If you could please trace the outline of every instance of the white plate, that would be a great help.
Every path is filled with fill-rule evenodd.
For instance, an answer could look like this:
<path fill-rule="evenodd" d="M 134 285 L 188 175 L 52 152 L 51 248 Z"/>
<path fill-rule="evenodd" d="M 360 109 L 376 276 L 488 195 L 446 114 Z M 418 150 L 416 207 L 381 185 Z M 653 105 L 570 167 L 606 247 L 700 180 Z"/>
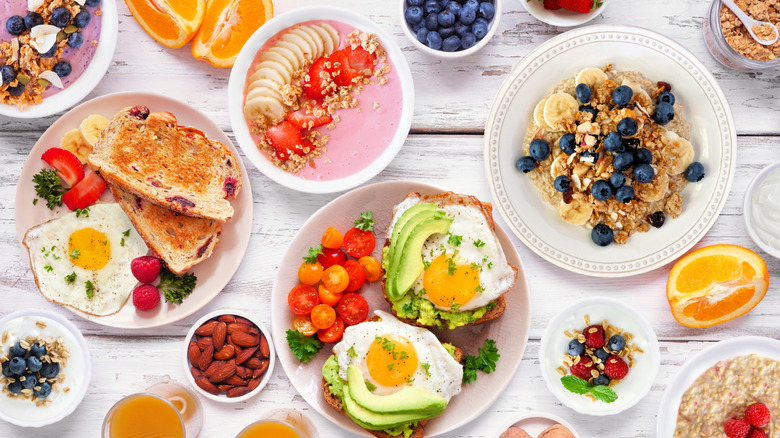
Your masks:
<path fill-rule="evenodd" d="M 743 355 L 756 354 L 775 360 L 780 361 L 780 341 L 775 339 L 757 336 L 746 336 L 733 338 L 719 342 L 701 351 L 688 361 L 676 371 L 673 378 L 666 387 L 658 410 L 656 428 L 656 438 L 667 438 L 674 435 L 679 406 L 683 395 L 697 378 L 716 363 L 729 358 Z"/>
<path fill-rule="evenodd" d="M 541 0 L 519 0 L 528 13 L 537 19 L 545 23 L 556 26 L 567 27 L 577 26 L 585 23 L 600 15 L 607 6 L 610 0 L 603 0 L 601 6 L 587 13 L 581 13 L 570 11 L 564 9 L 550 10 L 545 9 Z"/>
<path fill-rule="evenodd" d="M 231 124 L 237 141 L 249 160 L 264 174 L 281 185 L 303 192 L 314 193 L 330 193 L 351 189 L 371 179 L 385 168 L 394 158 L 403 144 L 409 132 L 414 106 L 414 90 L 411 72 L 405 57 L 390 35 L 368 18 L 346 9 L 329 6 L 313 6 L 298 8 L 280 15 L 267 22 L 251 36 L 240 52 L 232 69 L 228 87 L 228 106 Z M 403 107 L 394 136 L 382 154 L 353 174 L 337 179 L 328 180 L 306 179 L 274 166 L 258 148 L 251 135 L 243 113 L 244 88 L 248 71 L 257 52 L 267 40 L 286 28 L 309 20 L 332 20 L 347 24 L 363 31 L 377 34 L 400 81 Z M 362 138 L 371 138 L 373 127 L 369 125 L 364 125 L 353 134 Z M 361 102 L 362 111 L 371 111 L 371 102 Z M 342 147 L 349 146 L 349 141 L 339 144 L 328 144 L 326 148 Z"/>
<path fill-rule="evenodd" d="M 237 269 L 244 254 L 250 237 L 253 211 L 251 188 L 247 171 L 238 152 L 224 133 L 208 117 L 184 103 L 159 95 L 146 93 L 127 92 L 107 95 L 89 101 L 69 111 L 47 129 L 32 149 L 21 172 L 15 200 L 15 221 L 17 234 L 25 260 L 29 263 L 29 256 L 25 247 L 21 243 L 25 233 L 31 227 L 70 212 L 65 205 L 53 211 L 48 209 L 45 202 L 41 200 L 34 206 L 32 202 L 36 197 L 31 177 L 47 165 L 40 158 L 43 152 L 52 147 L 58 146 L 61 138 L 69 129 L 78 128 L 83 118 L 93 114 L 100 114 L 110 119 L 122 108 L 135 105 L 146 105 L 153 111 L 168 111 L 175 115 L 180 125 L 192 126 L 204 132 L 209 138 L 227 145 L 236 157 L 242 173 L 242 186 L 238 196 L 232 203 L 235 212 L 233 218 L 223 226 L 218 245 L 210 258 L 197 265 L 190 271 L 197 276 L 197 287 L 180 305 L 162 303 L 157 309 L 147 312 L 137 312 L 129 299 L 119 312 L 108 316 L 92 316 L 69 307 L 67 309 L 91 321 L 107 326 L 127 328 L 143 328 L 154 327 L 174 322 L 188 316 L 201 308 L 214 298 L 230 280 Z M 101 198 L 103 202 L 112 200 L 110 191 L 106 190 Z"/>
<path fill-rule="evenodd" d="M 272 330 L 279 361 L 294 387 L 310 405 L 331 421 L 344 429 L 367 437 L 371 436 L 347 417 L 336 411 L 325 402 L 321 387 L 322 365 L 332 353 L 333 344 L 327 344 L 309 364 L 302 364 L 291 353 L 285 337 L 286 330 L 291 329 L 294 316 L 287 303 L 287 294 L 298 282 L 297 271 L 309 247 L 319 244 L 327 227 L 331 225 L 343 233 L 353 226 L 354 219 L 363 211 L 370 210 L 374 212 L 375 225 L 373 230 L 378 244 L 371 255 L 381 260 L 381 250 L 392 214 L 392 207 L 403 200 L 407 193 L 415 191 L 425 194 L 442 193 L 443 189 L 422 183 L 400 181 L 372 184 L 352 191 L 339 197 L 316 212 L 302 227 L 291 243 L 279 266 L 272 293 Z M 490 374 L 478 373 L 477 381 L 463 386 L 462 392 L 451 400 L 444 413 L 428 422 L 425 428 L 425 435 L 430 437 L 446 433 L 475 419 L 492 405 L 510 381 L 521 361 L 530 328 L 530 302 L 528 288 L 521 261 L 508 236 L 496 225 L 495 230 L 510 264 L 518 268 L 517 282 L 506 295 L 507 309 L 504 315 L 491 322 L 452 330 L 442 329 L 432 330 L 442 342 L 450 342 L 464 350 L 465 354 L 476 355 L 487 338 L 494 339 L 501 356 L 495 372 Z M 379 281 L 362 288 L 361 294 L 367 299 L 371 312 L 377 309 L 389 311 L 389 306 L 383 297 Z"/>
<path fill-rule="evenodd" d="M 97 48 L 87 68 L 77 80 L 62 90 L 52 96 L 44 98 L 41 104 L 33 105 L 27 105 L 24 110 L 20 110 L 16 105 L 0 104 L 0 115 L 21 119 L 38 118 L 52 115 L 68 109 L 82 100 L 95 88 L 105 74 L 112 60 L 116 48 L 118 28 L 118 15 L 115 0 L 102 0 L 99 7 L 102 11 L 101 20 L 101 29 Z M 90 44 L 86 40 L 83 44 Z M 95 11 L 91 7 L 90 12 Z"/>
<path fill-rule="evenodd" d="M 541 412 L 533 412 L 514 419 L 509 423 L 497 430 L 496 436 L 500 436 L 504 432 L 510 427 L 515 426 L 521 428 L 533 437 L 538 437 L 538 435 L 546 429 L 556 424 L 559 424 L 569 429 L 575 438 L 579 438 L 578 434 L 570 424 L 561 418 L 552 414 Z"/>
<path fill-rule="evenodd" d="M 484 152 L 485 168 L 495 204 L 512 230 L 528 247 L 547 260 L 570 271 L 600 277 L 618 277 L 638 274 L 658 268 L 685 252 L 701 239 L 714 223 L 723 207 L 734 176 L 736 163 L 736 132 L 727 100 L 716 81 L 705 67 L 686 49 L 662 35 L 636 27 L 598 25 L 569 31 L 541 45 L 514 68 L 496 96 L 486 126 Z M 625 245 L 595 246 L 586 228 L 567 224 L 560 219 L 556 208 L 545 202 L 529 178 L 515 167 L 528 124 L 536 103 L 561 81 L 590 66 L 601 67 L 611 62 L 617 70 L 638 70 L 654 81 L 665 81 L 672 84 L 677 101 L 683 103 L 685 116 L 691 125 L 691 140 L 698 160 L 703 163 L 707 175 L 701 182 L 688 184 L 683 193 L 685 200 L 682 214 L 674 219 L 668 218 L 664 226 L 645 233 L 634 233 Z"/>

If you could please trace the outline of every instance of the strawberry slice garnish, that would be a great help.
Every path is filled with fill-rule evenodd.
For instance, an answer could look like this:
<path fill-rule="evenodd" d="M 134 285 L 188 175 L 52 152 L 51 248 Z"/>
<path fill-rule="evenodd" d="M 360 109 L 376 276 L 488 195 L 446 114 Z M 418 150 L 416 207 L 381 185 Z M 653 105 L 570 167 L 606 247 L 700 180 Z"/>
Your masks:
<path fill-rule="evenodd" d="M 310 129 L 328 124 L 332 121 L 332 117 L 323 106 L 322 103 L 316 102 L 309 106 L 304 105 L 298 110 L 290 114 L 287 118 L 292 124 L 301 129 Z"/>
<path fill-rule="evenodd" d="M 359 45 L 355 48 L 347 47 L 333 53 L 330 57 L 333 67 L 334 72 L 333 74 L 335 83 L 340 86 L 347 86 L 353 84 L 356 79 L 369 75 L 375 70 L 377 58 L 375 54 L 369 52 Z"/>
<path fill-rule="evenodd" d="M 96 172 L 91 172 L 63 195 L 62 200 L 70 210 L 83 209 L 91 205 L 99 199 L 106 187 L 105 181 Z"/>
<path fill-rule="evenodd" d="M 594 7 L 594 0 L 558 0 L 559 6 L 564 9 L 580 13 L 589 13 Z"/>
<path fill-rule="evenodd" d="M 336 84 L 340 86 L 349 86 L 354 78 L 358 77 L 359 73 L 353 70 L 350 65 L 346 51 L 344 49 L 333 52 L 330 57 L 333 73 L 333 78 Z"/>
<path fill-rule="evenodd" d="M 368 51 L 361 46 L 355 47 L 357 48 L 347 47 L 344 50 L 349 60 L 350 67 L 355 70 L 365 75 L 373 73 L 376 66 L 377 58 L 376 54 Z"/>
<path fill-rule="evenodd" d="M 312 146 L 310 142 L 303 140 L 301 130 L 295 125 L 289 121 L 285 120 L 278 124 L 267 129 L 265 135 L 268 142 L 275 150 L 278 158 L 283 161 L 289 160 L 291 154 L 300 155 L 304 155 L 304 148 Z"/>
<path fill-rule="evenodd" d="M 72 152 L 59 148 L 51 148 L 42 154 L 42 160 L 54 168 L 69 187 L 72 187 L 82 180 L 85 174 L 82 165 L 76 156 Z"/>
<path fill-rule="evenodd" d="M 303 90 L 306 95 L 315 99 L 322 99 L 327 89 L 333 81 L 332 76 L 332 67 L 328 58 L 323 57 L 316 60 L 311 66 L 303 85 Z"/>

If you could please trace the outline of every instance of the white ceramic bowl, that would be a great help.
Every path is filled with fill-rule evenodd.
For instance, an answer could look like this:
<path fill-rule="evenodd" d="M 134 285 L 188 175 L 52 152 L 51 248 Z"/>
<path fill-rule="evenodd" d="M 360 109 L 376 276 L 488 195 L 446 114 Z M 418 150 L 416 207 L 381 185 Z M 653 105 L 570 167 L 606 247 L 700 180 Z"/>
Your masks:
<path fill-rule="evenodd" d="M 329 6 L 312 6 L 297 8 L 277 16 L 266 23 L 251 36 L 240 52 L 232 69 L 228 86 L 228 106 L 231 125 L 239 145 L 251 162 L 264 174 L 281 185 L 300 191 L 310 193 L 331 193 L 351 189 L 371 179 L 384 169 L 394 158 L 404 143 L 410 129 L 414 105 L 414 90 L 411 72 L 405 57 L 391 35 L 368 18 L 346 9 Z M 366 32 L 374 33 L 378 36 L 392 66 L 398 75 L 402 97 L 402 110 L 391 141 L 377 158 L 363 165 L 362 169 L 344 177 L 329 180 L 307 179 L 285 171 L 273 165 L 259 149 L 252 137 L 243 113 L 244 90 L 247 73 L 258 51 L 267 40 L 286 28 L 309 20 L 331 20 L 343 23 Z M 370 138 L 373 132 L 369 126 L 361 134 Z M 371 105 L 364 103 L 361 107 L 363 111 L 371 111 Z M 331 148 L 337 146 L 329 143 L 326 147 Z"/>
<path fill-rule="evenodd" d="M 581 300 L 564 309 L 550 321 L 541 340 L 540 357 L 541 372 L 548 388 L 563 404 L 580 413 L 597 416 L 613 415 L 621 412 L 633 406 L 649 392 L 660 365 L 660 351 L 657 338 L 650 324 L 638 311 L 615 299 L 603 297 L 595 297 Z M 628 375 L 612 388 L 618 394 L 618 399 L 612 403 L 595 402 L 583 395 L 579 395 L 566 390 L 560 382 L 560 374 L 555 370 L 560 366 L 570 340 L 563 332 L 575 329 L 581 331 L 586 327 L 584 320 L 585 315 L 589 315 L 591 324 L 599 324 L 606 319 L 610 324 L 620 328 L 634 336 L 630 343 L 641 348 L 644 352 L 635 354 L 634 366 L 629 370 Z"/>
<path fill-rule="evenodd" d="M 772 247 L 767 243 L 763 241 L 756 231 L 753 222 L 753 216 L 751 203 L 757 187 L 767 176 L 771 172 L 776 169 L 780 168 L 780 161 L 767 166 L 763 169 L 753 178 L 746 191 L 743 201 L 743 217 L 748 233 L 753 241 L 764 251 L 776 258 L 780 258 L 780 250 Z"/>
<path fill-rule="evenodd" d="M 244 311 L 235 309 L 222 309 L 208 314 L 199 319 L 190 329 L 185 339 L 183 350 L 183 365 L 188 381 L 193 388 L 202 396 L 215 401 L 227 403 L 236 403 L 244 401 L 260 393 L 269 381 L 274 369 L 275 361 L 275 351 L 272 338 L 268 329 L 254 316 Z M 259 385 L 252 391 L 242 396 L 230 398 L 223 394 L 217 395 L 212 394 L 204 390 L 197 385 L 190 370 L 191 365 L 187 353 L 189 344 L 195 335 L 195 330 L 208 321 L 223 315 L 232 315 L 244 318 L 256 325 L 268 342 L 269 350 L 269 365 Z"/>
<path fill-rule="evenodd" d="M 73 106 L 85 98 L 96 86 L 105 74 L 112 60 L 116 48 L 118 29 L 118 14 L 115 0 L 104 0 L 99 4 L 102 11 L 99 44 L 87 68 L 76 81 L 54 95 L 43 99 L 42 103 L 35 105 L 27 105 L 24 110 L 20 110 L 16 105 L 0 104 L 0 115 L 16 118 L 27 119 L 45 117 L 61 112 Z M 89 44 L 86 40 L 83 44 Z"/>
<path fill-rule="evenodd" d="M 409 6 L 406 0 L 398 0 L 400 5 L 400 10 L 399 14 L 400 26 L 406 35 L 418 49 L 427 54 L 446 59 L 452 59 L 464 57 L 472 54 L 483 48 L 494 35 L 497 30 L 502 12 L 502 6 L 503 0 L 493 0 L 495 11 L 495 15 L 489 22 L 488 33 L 473 46 L 467 49 L 453 52 L 446 52 L 442 50 L 435 50 L 417 40 L 416 36 L 412 31 L 410 26 L 405 19 L 405 13 Z"/>
<path fill-rule="evenodd" d="M 565 27 L 571 27 L 581 25 L 591 20 L 600 14 L 607 6 L 610 0 L 603 0 L 601 6 L 594 9 L 588 13 L 580 13 L 562 9 L 554 10 L 548 10 L 543 7 L 542 1 L 538 0 L 519 0 L 528 13 L 539 20 L 545 23 L 556 26 Z"/>
<path fill-rule="evenodd" d="M 565 420 L 555 415 L 543 412 L 532 412 L 512 419 L 511 421 L 506 423 L 496 431 L 495 436 L 499 436 L 510 427 L 514 426 L 519 427 L 526 431 L 531 436 L 536 437 L 547 428 L 556 424 L 559 424 L 569 429 L 575 438 L 581 437 L 572 426 Z"/>
<path fill-rule="evenodd" d="M 61 367 L 60 372 L 66 376 L 61 385 L 61 391 L 49 395 L 53 403 L 43 407 L 37 407 L 32 401 L 11 399 L 4 394 L 0 394 L 0 419 L 18 426 L 29 427 L 41 427 L 58 422 L 73 412 L 82 400 L 88 389 L 91 377 L 91 361 L 86 342 L 78 328 L 65 318 L 53 312 L 36 309 L 23 309 L 7 315 L 0 320 L 0 333 L 11 332 L 10 323 L 20 318 L 29 318 L 34 327 L 30 330 L 38 331 L 45 336 L 61 337 L 70 354 L 67 366 Z M 28 331 L 27 333 L 14 333 L 8 341 L 0 346 L 0 354 L 5 354 L 17 337 L 38 336 Z M 38 321 L 43 321 L 47 328 L 40 328 L 34 325 Z M 62 389 L 71 388 L 66 394 Z"/>

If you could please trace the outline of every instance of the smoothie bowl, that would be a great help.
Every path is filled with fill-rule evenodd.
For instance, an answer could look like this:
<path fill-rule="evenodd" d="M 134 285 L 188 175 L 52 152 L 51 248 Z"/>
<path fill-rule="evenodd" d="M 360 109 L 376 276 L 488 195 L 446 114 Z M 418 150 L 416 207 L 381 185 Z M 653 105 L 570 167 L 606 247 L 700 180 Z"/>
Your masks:
<path fill-rule="evenodd" d="M 367 18 L 340 8 L 317 6 L 296 9 L 274 18 L 257 31 L 242 49 L 231 72 L 228 101 L 231 124 L 239 144 L 253 164 L 274 181 L 296 190 L 312 193 L 326 193 L 347 190 L 368 180 L 384 169 L 395 156 L 405 140 L 410 128 L 414 104 L 412 77 L 404 56 L 388 34 Z"/>

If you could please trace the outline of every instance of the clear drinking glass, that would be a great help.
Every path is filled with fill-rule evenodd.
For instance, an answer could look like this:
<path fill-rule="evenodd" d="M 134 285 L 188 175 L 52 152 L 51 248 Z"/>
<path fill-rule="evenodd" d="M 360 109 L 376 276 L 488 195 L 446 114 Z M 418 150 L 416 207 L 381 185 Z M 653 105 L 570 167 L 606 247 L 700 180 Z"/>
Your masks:
<path fill-rule="evenodd" d="M 302 414 L 296 411 L 288 409 L 281 409 L 271 413 L 263 419 L 251 424 L 242 430 L 237 436 L 237 438 L 266 438 L 270 437 L 279 438 L 317 438 L 316 432 L 310 421 Z"/>

